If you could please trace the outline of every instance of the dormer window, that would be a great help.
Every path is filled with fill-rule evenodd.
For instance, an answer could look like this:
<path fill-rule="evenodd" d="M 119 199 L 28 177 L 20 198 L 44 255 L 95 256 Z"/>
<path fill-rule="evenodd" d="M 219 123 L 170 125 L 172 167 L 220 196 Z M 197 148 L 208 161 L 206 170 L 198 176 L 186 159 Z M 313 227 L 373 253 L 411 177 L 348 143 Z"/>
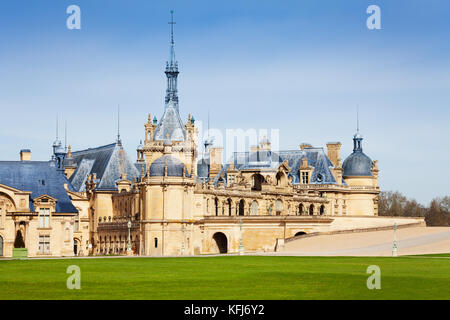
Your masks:
<path fill-rule="evenodd" d="M 317 177 L 317 182 L 322 182 L 323 181 L 323 177 L 322 174 L 318 174 Z"/>
<path fill-rule="evenodd" d="M 303 173 L 302 171 L 302 184 L 308 184 L 309 182 L 309 172 L 304 171 Z"/>

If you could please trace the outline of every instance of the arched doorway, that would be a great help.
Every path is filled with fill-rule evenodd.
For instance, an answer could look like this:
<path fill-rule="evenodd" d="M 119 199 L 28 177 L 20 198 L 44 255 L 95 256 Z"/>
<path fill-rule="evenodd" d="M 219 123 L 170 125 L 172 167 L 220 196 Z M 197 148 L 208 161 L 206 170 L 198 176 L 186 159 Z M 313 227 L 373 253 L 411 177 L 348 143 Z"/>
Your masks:
<path fill-rule="evenodd" d="M 307 232 L 299 231 L 301 232 L 297 232 L 295 235 L 295 237 L 303 235 L 307 234 L 305 233 Z"/>
<path fill-rule="evenodd" d="M 243 199 L 241 201 L 240 199 L 239 206 L 239 216 L 244 216 L 244 211 L 245 203 Z"/>
<path fill-rule="evenodd" d="M 213 239 L 215 242 L 217 247 L 220 254 L 227 253 L 227 238 L 224 233 L 220 232 L 218 232 L 213 235 Z"/>
<path fill-rule="evenodd" d="M 3 256 L 3 239 L 1 235 L 0 238 L 0 256 Z"/>
<path fill-rule="evenodd" d="M 75 257 L 76 256 L 78 256 L 80 248 L 80 241 L 79 243 L 78 239 L 74 239 L 74 245 L 73 249 Z"/>

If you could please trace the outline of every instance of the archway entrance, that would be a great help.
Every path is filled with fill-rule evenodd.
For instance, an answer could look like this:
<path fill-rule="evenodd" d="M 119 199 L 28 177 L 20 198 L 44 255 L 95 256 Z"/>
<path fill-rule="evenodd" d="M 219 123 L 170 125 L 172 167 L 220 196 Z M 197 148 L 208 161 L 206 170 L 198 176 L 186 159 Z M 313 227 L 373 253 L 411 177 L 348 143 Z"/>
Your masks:
<path fill-rule="evenodd" d="M 0 238 L 0 256 L 3 256 L 3 239 L 1 235 Z"/>
<path fill-rule="evenodd" d="M 227 253 L 227 239 L 224 233 L 220 232 L 218 232 L 213 235 L 213 239 L 215 242 L 217 246 L 218 250 L 220 254 Z"/>

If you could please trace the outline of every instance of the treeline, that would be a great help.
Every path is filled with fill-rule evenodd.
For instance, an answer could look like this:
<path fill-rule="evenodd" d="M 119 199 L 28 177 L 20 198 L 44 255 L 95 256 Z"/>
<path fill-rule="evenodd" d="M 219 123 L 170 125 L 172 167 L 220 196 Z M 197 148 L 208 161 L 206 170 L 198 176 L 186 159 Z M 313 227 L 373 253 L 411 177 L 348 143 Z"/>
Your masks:
<path fill-rule="evenodd" d="M 449 196 L 434 198 L 430 203 L 428 207 L 423 206 L 415 200 L 406 198 L 404 195 L 397 191 L 387 191 L 380 193 L 378 206 L 379 216 L 393 216 L 416 217 L 424 217 L 428 227 L 429 226 L 450 226 L 450 198 Z"/>

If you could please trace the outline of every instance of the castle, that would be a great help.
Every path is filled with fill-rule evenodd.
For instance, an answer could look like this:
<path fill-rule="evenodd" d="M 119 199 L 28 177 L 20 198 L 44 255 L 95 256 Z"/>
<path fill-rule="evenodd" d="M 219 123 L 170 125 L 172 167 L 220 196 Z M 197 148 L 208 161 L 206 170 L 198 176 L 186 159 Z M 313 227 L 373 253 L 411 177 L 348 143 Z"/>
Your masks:
<path fill-rule="evenodd" d="M 223 162 L 222 148 L 205 143 L 204 153 L 199 154 L 198 129 L 191 115 L 184 123 L 180 117 L 177 84 L 179 70 L 175 55 L 172 24 L 169 60 L 165 69 L 167 84 L 164 113 L 159 120 L 149 115 L 144 127 L 144 139 L 137 149 L 137 162 L 133 164 L 124 150 L 119 136 L 116 142 L 109 145 L 73 152 L 70 146 L 67 151 L 57 137 L 53 145 L 53 155 L 51 161 L 31 161 L 31 150 L 21 150 L 20 161 L 0 161 L 0 256 L 11 256 L 14 240 L 18 231 L 22 234 L 30 257 L 123 254 L 154 256 L 169 256 L 221 253 L 265 252 L 280 249 L 285 239 L 311 233 L 361 229 L 392 225 L 391 221 L 384 217 L 377 217 L 378 187 L 378 164 L 363 153 L 362 144 L 363 139 L 358 130 L 353 139 L 353 151 L 342 164 L 339 142 L 327 143 L 327 150 L 303 143 L 298 150 L 272 151 L 270 142 L 266 138 L 246 152 L 235 152 L 232 158 Z"/>

